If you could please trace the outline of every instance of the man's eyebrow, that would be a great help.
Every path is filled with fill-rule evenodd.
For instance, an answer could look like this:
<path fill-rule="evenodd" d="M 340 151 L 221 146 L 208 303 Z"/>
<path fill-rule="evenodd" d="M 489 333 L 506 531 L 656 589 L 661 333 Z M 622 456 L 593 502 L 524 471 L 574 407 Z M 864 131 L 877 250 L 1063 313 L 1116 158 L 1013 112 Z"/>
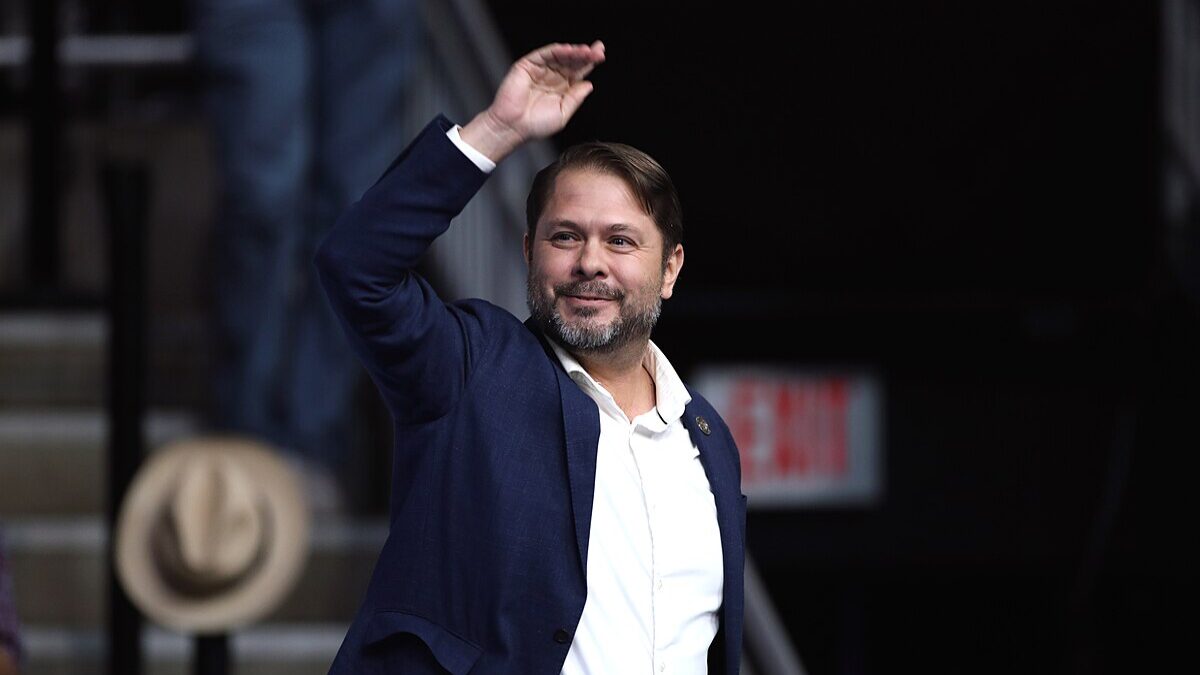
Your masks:
<path fill-rule="evenodd" d="M 545 225 L 547 228 L 562 227 L 579 230 L 579 225 L 570 220 L 561 219 L 559 220 L 549 220 L 545 221 Z"/>
<path fill-rule="evenodd" d="M 553 220 L 544 222 L 547 228 L 560 227 L 575 230 L 582 230 L 583 228 L 575 222 L 567 219 Z M 618 222 L 607 225 L 605 228 L 608 232 L 636 232 L 638 228 L 630 224 Z"/>

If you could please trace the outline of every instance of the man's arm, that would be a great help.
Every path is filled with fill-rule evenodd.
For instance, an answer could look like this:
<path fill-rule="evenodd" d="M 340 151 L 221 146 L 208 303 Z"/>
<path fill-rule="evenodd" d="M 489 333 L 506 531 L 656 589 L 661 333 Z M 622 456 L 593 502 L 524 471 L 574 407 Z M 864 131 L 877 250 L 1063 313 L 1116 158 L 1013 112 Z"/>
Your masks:
<path fill-rule="evenodd" d="M 354 349 L 377 383 L 398 421 L 418 421 L 436 418 L 452 407 L 472 368 L 474 338 L 483 332 L 469 305 L 452 306 L 442 303 L 426 282 L 412 271 L 433 240 L 442 233 L 487 178 L 445 135 L 450 123 L 442 117 L 423 131 L 372 188 L 338 220 L 319 249 L 315 260 L 322 283 Z M 590 45 L 548 45 L 526 55 L 510 68 L 491 105 L 460 130 L 461 139 L 497 163 L 526 141 L 546 137 L 561 130 L 593 88 L 584 78 L 605 57 L 602 43 Z"/>

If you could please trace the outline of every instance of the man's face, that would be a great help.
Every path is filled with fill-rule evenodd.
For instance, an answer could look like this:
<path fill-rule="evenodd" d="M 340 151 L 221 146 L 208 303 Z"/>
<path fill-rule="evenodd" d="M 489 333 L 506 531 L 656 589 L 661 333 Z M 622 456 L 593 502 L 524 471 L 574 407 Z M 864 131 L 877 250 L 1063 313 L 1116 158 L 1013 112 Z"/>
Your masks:
<path fill-rule="evenodd" d="M 586 352 L 609 352 L 639 339 L 647 338 L 658 317 L 662 300 L 670 297 L 683 260 L 683 247 L 677 245 L 663 266 L 663 239 L 660 231 L 622 179 L 606 173 L 583 169 L 564 171 L 557 176 L 553 192 L 537 224 L 533 240 L 526 236 L 525 251 L 529 266 L 528 305 L 534 320 L 546 333 L 569 349 Z"/>

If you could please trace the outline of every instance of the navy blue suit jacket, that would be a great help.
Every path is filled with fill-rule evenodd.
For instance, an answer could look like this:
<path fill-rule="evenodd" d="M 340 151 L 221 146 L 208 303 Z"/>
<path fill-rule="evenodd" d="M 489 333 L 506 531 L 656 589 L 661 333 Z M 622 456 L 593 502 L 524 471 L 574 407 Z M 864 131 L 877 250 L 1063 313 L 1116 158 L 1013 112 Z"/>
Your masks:
<path fill-rule="evenodd" d="M 445 304 L 412 268 L 487 179 L 444 135 L 451 123 L 441 116 L 425 128 L 381 178 L 334 226 L 316 256 L 321 280 L 353 346 L 380 391 L 394 419 L 395 441 L 390 501 L 390 530 L 362 605 L 333 664 L 331 673 L 490 673 L 552 675 L 560 672 L 583 609 L 599 427 L 598 406 L 569 378 L 539 332 L 502 309 L 478 299 Z M 740 490 L 740 467 L 735 443 L 717 413 L 694 390 L 684 416 L 714 494 L 723 551 L 724 593 L 720 628 L 712 653 L 723 654 L 714 672 L 737 673 L 742 633 L 745 502 Z"/>

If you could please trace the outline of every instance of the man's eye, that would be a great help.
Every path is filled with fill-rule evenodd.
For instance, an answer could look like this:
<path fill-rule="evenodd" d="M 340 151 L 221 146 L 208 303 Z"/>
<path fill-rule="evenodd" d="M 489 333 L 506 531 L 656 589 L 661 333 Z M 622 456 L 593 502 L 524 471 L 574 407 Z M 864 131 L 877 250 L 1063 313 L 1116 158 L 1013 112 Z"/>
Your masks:
<path fill-rule="evenodd" d="M 610 241 L 613 245 L 620 246 L 625 246 L 630 245 L 633 243 L 625 237 L 613 237 Z"/>
<path fill-rule="evenodd" d="M 573 239 L 573 235 L 568 232 L 560 232 L 552 235 L 550 240 L 557 241 L 568 241 Z"/>

